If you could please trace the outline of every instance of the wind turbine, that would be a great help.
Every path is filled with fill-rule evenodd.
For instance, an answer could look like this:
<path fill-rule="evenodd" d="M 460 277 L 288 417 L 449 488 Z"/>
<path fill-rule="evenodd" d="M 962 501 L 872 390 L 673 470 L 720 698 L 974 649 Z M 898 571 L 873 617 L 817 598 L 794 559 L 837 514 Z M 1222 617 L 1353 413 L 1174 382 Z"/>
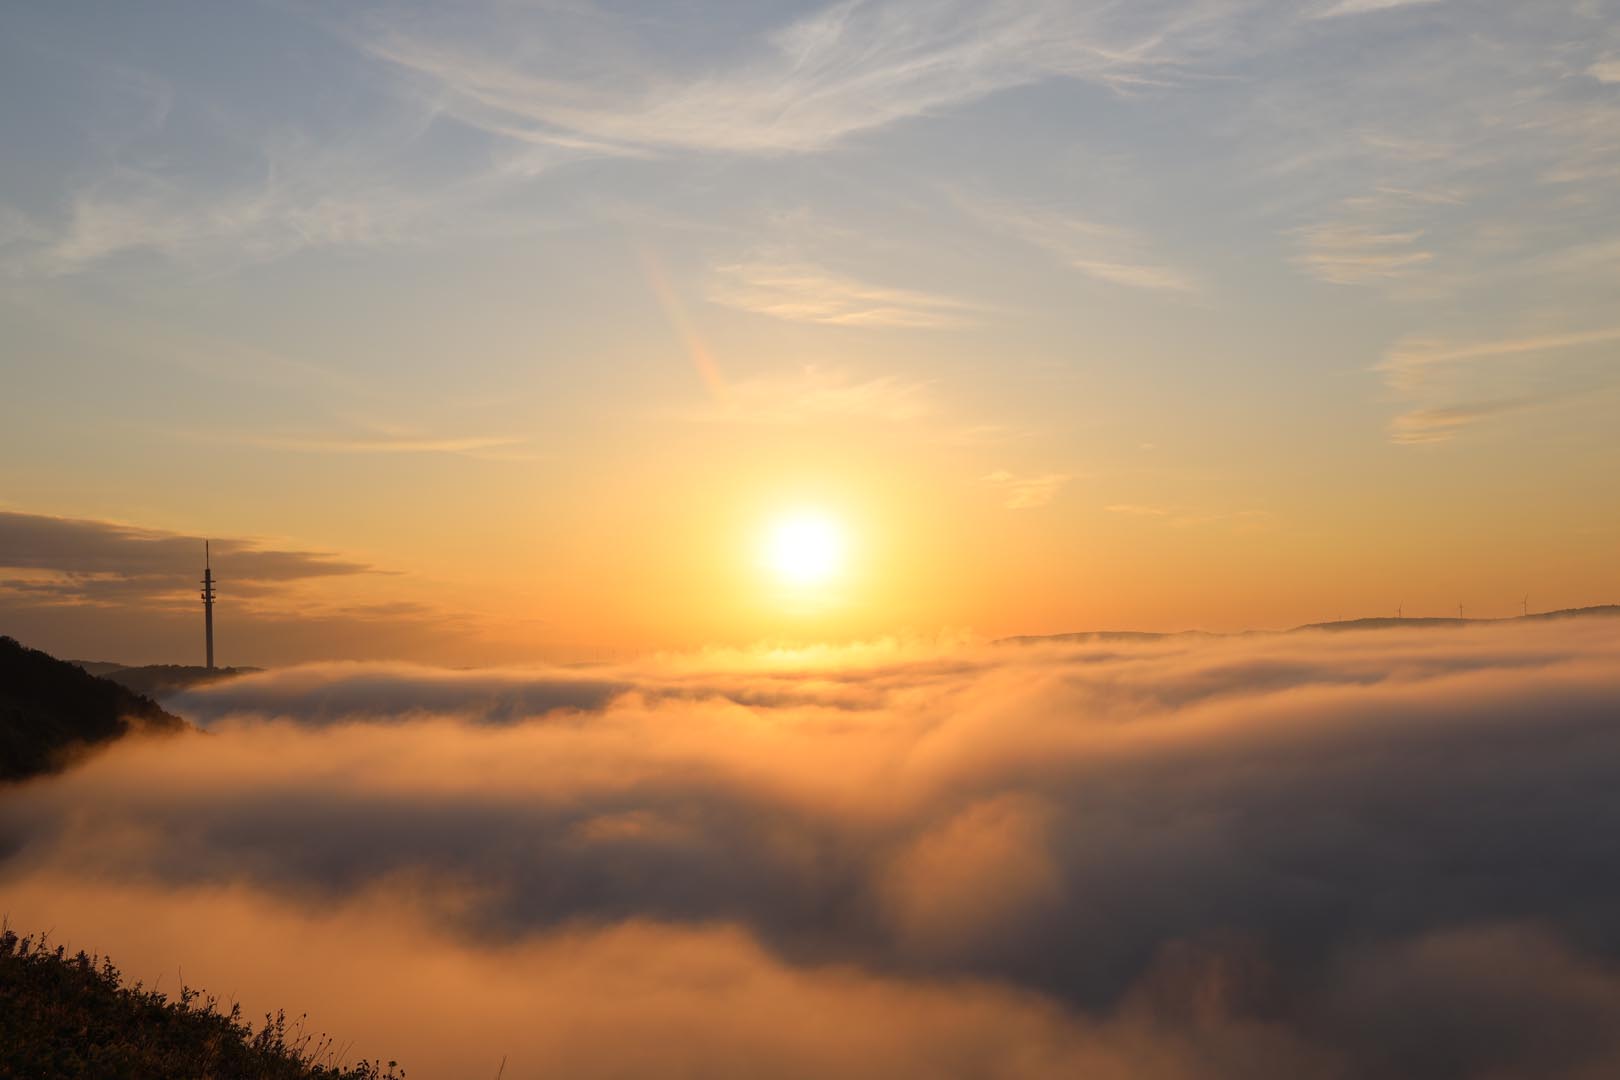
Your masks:
<path fill-rule="evenodd" d="M 1528 617 L 1528 594 L 1526 594 L 1521 601 L 1522 617 Z"/>

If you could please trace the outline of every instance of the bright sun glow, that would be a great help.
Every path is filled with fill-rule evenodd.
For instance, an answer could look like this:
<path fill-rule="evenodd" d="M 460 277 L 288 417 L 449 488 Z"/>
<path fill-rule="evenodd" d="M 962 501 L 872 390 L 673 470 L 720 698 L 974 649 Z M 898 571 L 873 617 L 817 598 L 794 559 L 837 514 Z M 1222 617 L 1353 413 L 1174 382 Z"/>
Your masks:
<path fill-rule="evenodd" d="M 817 514 L 799 514 L 779 521 L 772 527 L 766 541 L 765 563 L 783 583 L 798 587 L 804 587 L 824 584 L 836 576 L 844 565 L 845 543 L 843 532 L 835 521 Z"/>

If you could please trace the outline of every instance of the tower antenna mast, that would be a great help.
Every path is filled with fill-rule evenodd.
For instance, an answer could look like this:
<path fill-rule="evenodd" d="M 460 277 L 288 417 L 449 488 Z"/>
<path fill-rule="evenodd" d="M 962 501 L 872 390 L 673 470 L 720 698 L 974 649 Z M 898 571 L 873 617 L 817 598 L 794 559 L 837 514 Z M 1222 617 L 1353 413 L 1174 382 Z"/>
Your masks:
<path fill-rule="evenodd" d="M 212 574 L 209 541 L 205 540 L 205 572 L 202 582 L 201 598 L 203 602 L 205 617 L 206 664 L 209 670 L 215 669 L 213 630 L 213 608 L 215 597 L 215 581 Z"/>

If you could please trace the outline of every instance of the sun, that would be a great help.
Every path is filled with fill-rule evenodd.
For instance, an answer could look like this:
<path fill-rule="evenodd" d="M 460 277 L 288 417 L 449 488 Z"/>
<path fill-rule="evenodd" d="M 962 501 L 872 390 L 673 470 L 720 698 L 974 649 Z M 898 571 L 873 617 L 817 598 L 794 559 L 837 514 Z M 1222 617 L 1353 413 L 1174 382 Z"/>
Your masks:
<path fill-rule="evenodd" d="M 800 588 L 824 585 L 837 577 L 844 567 L 846 546 L 844 533 L 838 522 L 822 514 L 806 512 L 779 519 L 767 532 L 764 550 L 764 563 L 781 583 Z"/>

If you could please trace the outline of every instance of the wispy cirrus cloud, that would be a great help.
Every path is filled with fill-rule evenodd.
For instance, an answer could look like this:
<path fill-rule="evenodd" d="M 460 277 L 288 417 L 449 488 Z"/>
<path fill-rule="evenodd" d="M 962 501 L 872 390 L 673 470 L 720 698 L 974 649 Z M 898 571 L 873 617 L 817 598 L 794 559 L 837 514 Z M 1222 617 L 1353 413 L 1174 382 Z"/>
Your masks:
<path fill-rule="evenodd" d="M 1159 521 L 1177 529 L 1225 525 L 1243 533 L 1260 529 L 1270 524 L 1275 516 L 1268 510 L 1241 510 L 1206 512 L 1194 512 L 1163 505 L 1127 503 L 1106 505 L 1104 509 L 1107 513 Z"/>
<path fill-rule="evenodd" d="M 457 195 L 450 187 L 431 188 L 389 177 L 390 161 L 411 136 L 383 123 L 345 146 L 316 145 L 301 137 L 267 137 L 246 147 L 236 143 L 188 146 L 192 159 L 183 163 L 155 159 L 142 142 L 122 151 L 100 175 L 72 190 L 57 223 L 34 225 L 35 242 L 26 250 L 25 265 L 47 276 L 71 274 L 124 253 L 153 253 L 181 261 L 229 256 L 250 261 L 274 259 L 306 248 L 389 245 L 419 234 L 432 214 Z M 201 186 L 188 172 L 220 171 L 214 152 L 229 154 L 230 164 L 213 182 Z M 147 134 L 150 143 L 160 144 L 164 130 Z"/>
<path fill-rule="evenodd" d="M 984 476 L 983 482 L 1003 492 L 1003 505 L 1010 510 L 1022 510 L 1037 509 L 1049 505 L 1061 490 L 1072 478 L 1069 474 L 1051 473 L 1023 475 L 999 470 Z"/>
<path fill-rule="evenodd" d="M 391 245 L 468 229 L 510 233 L 516 208 L 503 198 L 558 164 L 601 157 L 643 157 L 669 151 L 778 155 L 818 152 L 904 120 L 948 112 L 999 91 L 1061 77 L 1120 88 L 1181 79 L 1188 59 L 1233 36 L 1220 14 L 1176 2 L 1155 3 L 1153 12 L 1052 3 L 870 1 L 833 3 L 795 18 L 733 20 L 746 29 L 693 55 L 672 47 L 658 16 L 625 17 L 591 5 L 478 5 L 449 19 L 435 10 L 377 9 L 320 21 L 372 61 L 366 82 L 388 88 L 361 123 L 330 131 L 331 114 L 284 118 L 271 128 L 247 119 L 258 106 L 221 97 L 203 109 L 185 92 L 154 75 L 87 67 L 85 78 L 111 100 L 147 100 L 134 122 L 122 114 L 96 136 L 103 149 L 47 215 L 0 205 L 0 244 L 14 240 L 10 261 L 30 274 L 70 275 L 124 253 L 154 253 L 170 259 L 268 260 L 310 248 Z M 493 139 L 475 152 L 443 135 L 451 117 Z"/>
<path fill-rule="evenodd" d="M 619 153 L 666 148 L 765 154 L 811 153 L 900 121 L 957 107 L 999 91 L 1058 76 L 1120 87 L 1177 79 L 1177 65 L 1219 19 L 1217 14 L 1177 5 L 1145 13 L 1120 7 L 1038 3 L 899 0 L 831 3 L 754 38 L 730 62 L 682 72 L 678 59 L 619 41 L 598 45 L 632 59 L 629 77 L 594 74 L 568 51 L 566 33 L 548 40 L 519 26 L 506 38 L 468 38 L 461 23 L 429 26 L 377 18 L 355 30 L 356 40 L 375 57 L 420 80 L 456 117 L 485 130 L 529 141 Z"/>
<path fill-rule="evenodd" d="M 149 254 L 180 263 L 250 263 L 274 260 L 303 251 L 336 248 L 398 248 L 445 236 L 510 232 L 547 222 L 546 215 L 495 205 L 500 197 L 554 167 L 583 155 L 562 148 L 509 143 L 492 148 L 473 164 L 444 168 L 430 103 L 372 96 L 363 123 L 334 127 L 330 117 L 290 113 L 271 126 L 247 118 L 258 110 L 223 90 L 217 100 L 203 101 L 156 76 L 86 64 L 82 70 L 83 91 L 102 108 L 85 119 L 90 159 L 65 187 L 59 203 L 27 212 L 0 203 L 0 244 L 13 271 L 52 278 L 75 274 L 122 255 Z M 134 122 L 125 117 L 117 104 L 132 94 L 148 102 Z"/>
<path fill-rule="evenodd" d="M 1552 353 L 1589 346 L 1620 342 L 1620 326 L 1591 330 L 1469 342 L 1448 341 L 1441 339 L 1407 339 L 1392 348 L 1377 369 L 1385 374 L 1396 389 L 1409 390 L 1420 384 L 1425 375 L 1443 367 L 1499 358 Z"/>
<path fill-rule="evenodd" d="M 463 436 L 439 437 L 410 434 L 386 434 L 343 436 L 306 435 L 260 435 L 245 433 L 226 437 L 209 437 L 214 441 L 226 441 L 245 446 L 304 453 L 405 455 L 418 454 L 439 454 L 487 460 L 521 461 L 534 459 L 535 455 L 522 449 L 530 440 L 520 436 Z"/>
<path fill-rule="evenodd" d="M 1400 8 L 1425 6 L 1441 2 L 1443 0 L 1338 0 L 1340 1 L 1315 13 L 1316 18 L 1330 18 L 1379 12 Z"/>
<path fill-rule="evenodd" d="M 1404 444 L 1425 444 L 1449 441 L 1469 427 L 1499 417 L 1536 408 L 1560 396 L 1557 390 L 1544 387 L 1571 358 L 1620 341 L 1620 327 L 1469 341 L 1414 337 L 1396 344 L 1376 367 L 1392 391 L 1407 401 L 1423 403 L 1396 416 L 1390 424 L 1390 440 Z M 1512 393 L 1460 401 L 1481 386 L 1518 388 Z M 1525 388 L 1533 384 L 1541 388 L 1532 393 Z"/>
<path fill-rule="evenodd" d="M 1390 441 L 1405 445 L 1422 445 L 1450 441 L 1464 429 L 1484 421 L 1527 408 L 1534 403 L 1526 399 L 1505 399 L 1494 401 L 1415 409 L 1398 415 L 1390 423 Z"/>
<path fill-rule="evenodd" d="M 1334 284 L 1358 285 L 1407 277 L 1434 260 L 1435 254 L 1421 246 L 1423 231 L 1380 231 L 1374 227 L 1356 224 L 1332 223 L 1307 227 L 1298 231 L 1304 250 L 1294 261 L 1313 276 Z"/>
<path fill-rule="evenodd" d="M 976 306 L 956 298 L 915 290 L 876 284 L 834 272 L 814 263 L 759 260 L 724 264 L 712 271 L 706 295 L 710 301 L 729 307 L 791 321 L 847 326 L 935 329 L 959 328 L 975 323 Z"/>
<path fill-rule="evenodd" d="M 1063 211 L 1034 207 L 957 193 L 954 202 L 983 226 L 1015 237 L 1054 256 L 1065 267 L 1108 284 L 1165 293 L 1197 294 L 1202 288 L 1191 274 L 1152 257 L 1149 243 L 1135 231 L 1119 226 L 1095 222 Z"/>
<path fill-rule="evenodd" d="M 1281 232 L 1296 251 L 1290 262 L 1303 273 L 1334 284 L 1365 287 L 1406 303 L 1443 299 L 1465 303 L 1549 304 L 1520 287 L 1513 298 L 1498 295 L 1505 283 L 1533 276 L 1549 295 L 1587 293 L 1591 272 L 1574 265 L 1579 258 L 1598 258 L 1614 236 L 1614 184 L 1620 153 L 1612 134 L 1620 117 L 1620 101 L 1593 90 L 1590 69 L 1604 62 L 1607 36 L 1596 5 L 1569 3 L 1536 8 L 1522 5 L 1354 0 L 1319 5 L 1309 23 L 1318 41 L 1348 48 L 1362 34 L 1384 33 L 1387 47 L 1353 53 L 1333 48 L 1331 64 L 1356 55 L 1355 65 L 1331 68 L 1336 74 L 1301 72 L 1255 95 L 1271 125 L 1265 153 L 1292 146 L 1275 167 L 1292 189 L 1278 198 L 1293 209 Z"/>
<path fill-rule="evenodd" d="M 1424 276 L 1430 289 L 1438 288 L 1433 271 L 1438 258 L 1434 239 L 1428 235 L 1435 213 L 1454 213 L 1469 201 L 1465 190 L 1452 185 L 1408 186 L 1383 182 L 1370 190 L 1340 199 L 1323 220 L 1291 230 L 1293 239 L 1301 251 L 1292 259 L 1294 265 L 1320 280 L 1339 285 L 1377 286 L 1406 295 L 1413 293 L 1412 279 Z M 1442 149 L 1426 145 L 1415 147 L 1402 140 L 1363 135 L 1361 141 L 1380 153 L 1424 159 Z"/>
<path fill-rule="evenodd" d="M 929 397 L 927 384 L 889 374 L 861 379 L 846 372 L 811 366 L 789 374 L 763 375 L 727 382 L 723 397 L 708 402 L 700 411 L 683 414 L 686 418 L 701 422 L 765 424 L 796 424 L 828 419 L 864 419 L 893 424 L 913 422 L 937 414 L 937 404 Z"/>
<path fill-rule="evenodd" d="M 152 176 L 124 176 L 118 181 L 107 181 L 74 196 L 63 231 L 33 256 L 47 274 L 67 274 L 125 252 L 150 252 L 181 259 L 217 253 L 230 248 L 251 259 L 273 258 L 309 246 L 375 244 L 398 238 L 399 228 L 423 209 L 419 202 L 396 193 L 391 196 L 286 191 L 272 185 L 219 192 L 198 203 L 196 193 L 176 189 Z"/>
<path fill-rule="evenodd" d="M 294 147 L 262 146 L 257 151 L 258 173 L 204 188 L 152 168 L 120 167 L 73 193 L 61 220 L 53 227 L 31 220 L 12 262 L 28 271 L 52 277 L 77 273 L 118 255 L 153 254 L 182 263 L 272 261 L 301 251 L 334 248 L 401 248 L 450 235 L 509 234 L 551 227 L 546 214 L 492 210 L 491 204 L 551 166 L 529 154 L 502 154 L 484 168 L 438 181 L 401 178 L 419 171 L 397 158 L 406 153 L 412 136 L 371 129 L 362 138 L 381 141 L 364 153 L 310 147 L 299 141 Z"/>

